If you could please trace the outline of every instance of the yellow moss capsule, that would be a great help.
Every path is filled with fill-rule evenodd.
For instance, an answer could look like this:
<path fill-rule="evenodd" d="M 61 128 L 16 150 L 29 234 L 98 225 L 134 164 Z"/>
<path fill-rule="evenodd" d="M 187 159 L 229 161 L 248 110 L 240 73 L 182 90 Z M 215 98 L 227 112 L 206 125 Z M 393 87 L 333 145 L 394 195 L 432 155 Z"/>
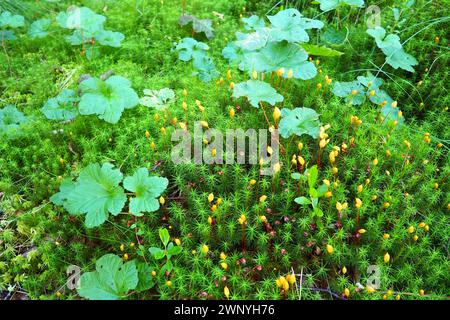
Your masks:
<path fill-rule="evenodd" d="M 209 126 L 208 122 L 204 121 L 202 121 L 200 122 L 202 127 L 205 128 L 209 128 Z"/>
<path fill-rule="evenodd" d="M 185 123 L 184 122 L 180 122 L 179 125 L 180 128 L 185 131 L 187 130 L 187 127 Z"/>
<path fill-rule="evenodd" d="M 214 199 L 214 194 L 212 193 L 211 192 L 208 196 L 208 202 L 211 203 Z"/>
<path fill-rule="evenodd" d="M 262 195 L 259 199 L 260 202 L 262 203 L 266 201 L 267 200 L 267 196 L 266 195 Z"/>
<path fill-rule="evenodd" d="M 293 285 L 295 283 L 296 279 L 295 274 L 287 274 L 289 275 L 285 275 L 287 276 L 285 277 L 287 281 L 290 285 Z"/>
<path fill-rule="evenodd" d="M 166 204 L 165 203 L 165 199 L 162 195 L 159 199 L 159 203 L 162 205 Z"/>
<path fill-rule="evenodd" d="M 359 209 L 362 207 L 362 203 L 361 199 L 357 198 L 355 200 L 355 206 L 358 210 Z"/>
<path fill-rule="evenodd" d="M 124 244 L 121 244 L 120 247 L 120 251 L 122 251 L 122 253 L 125 249 L 125 248 Z"/>
<path fill-rule="evenodd" d="M 177 246 L 180 246 L 181 244 L 181 240 L 178 238 L 177 238 L 174 240 Z"/>
<path fill-rule="evenodd" d="M 408 232 L 409 233 L 413 233 L 415 229 L 414 226 L 409 226 L 407 230 Z"/>
<path fill-rule="evenodd" d="M 347 268 L 344 266 L 342 269 L 342 273 L 345 274 L 347 273 Z"/>
<path fill-rule="evenodd" d="M 277 76 L 280 77 L 285 73 L 285 68 L 280 68 L 282 69 L 278 69 L 277 72 Z"/>
<path fill-rule="evenodd" d="M 359 234 L 363 234 L 367 232 L 366 231 L 365 229 L 359 229 L 358 232 Z"/>
<path fill-rule="evenodd" d="M 293 77 L 293 71 L 291 68 L 288 72 L 287 78 L 290 79 Z"/>
<path fill-rule="evenodd" d="M 229 290 L 227 286 L 226 285 L 224 289 L 223 287 L 223 293 L 228 300 L 230 296 L 230 288 Z"/>
<path fill-rule="evenodd" d="M 350 296 L 350 290 L 347 288 L 345 288 L 343 293 L 345 297 L 349 298 L 348 297 Z"/>
<path fill-rule="evenodd" d="M 229 114 L 230 118 L 234 118 L 235 115 L 235 111 L 233 107 L 231 110 L 230 108 Z"/>
<path fill-rule="evenodd" d="M 227 299 L 229 299 L 230 292 L 228 287 L 226 285 L 224 288 L 224 294 Z"/>
<path fill-rule="evenodd" d="M 221 266 L 224 270 L 227 270 L 228 268 L 228 264 L 224 262 L 223 263 L 222 261 Z"/>
<path fill-rule="evenodd" d="M 305 161 L 303 157 L 302 156 L 298 156 L 297 159 L 301 166 L 304 166 L 305 165 Z"/>
<path fill-rule="evenodd" d="M 152 271 L 151 274 L 154 278 L 157 274 L 156 271 Z"/>
<path fill-rule="evenodd" d="M 268 221 L 267 220 L 266 216 L 263 215 L 259 217 L 260 221 L 264 223 Z"/>
<path fill-rule="evenodd" d="M 236 83 L 232 82 L 230 84 L 230 89 L 233 90 L 235 86 L 235 84 Z"/>
<path fill-rule="evenodd" d="M 172 285 L 172 283 L 169 279 L 167 282 L 166 280 L 166 285 L 169 287 L 173 286 Z"/>
<path fill-rule="evenodd" d="M 372 293 L 376 291 L 373 287 L 369 286 L 367 286 L 366 289 L 367 292 Z"/>
<path fill-rule="evenodd" d="M 332 245 L 328 244 L 327 243 L 326 248 L 327 252 L 330 254 L 332 254 L 334 251 L 334 249 Z"/>
<path fill-rule="evenodd" d="M 387 251 L 384 256 L 384 262 L 387 263 L 390 261 L 390 255 Z"/>
<path fill-rule="evenodd" d="M 378 165 L 379 162 L 377 158 L 375 158 L 372 162 L 374 166 Z"/>
<path fill-rule="evenodd" d="M 210 217 L 209 215 L 207 220 L 209 225 L 213 225 L 212 224 L 213 221 L 211 215 Z"/>
<path fill-rule="evenodd" d="M 188 106 L 186 102 L 184 101 L 183 100 L 182 105 L 183 110 L 187 111 L 188 110 Z"/>
<path fill-rule="evenodd" d="M 123 260 L 127 261 L 129 258 L 129 256 L 126 252 L 123 256 Z"/>
<path fill-rule="evenodd" d="M 274 118 L 275 122 L 278 122 L 281 117 L 281 112 L 279 108 L 277 107 L 275 107 L 273 113 L 273 120 Z"/>
<path fill-rule="evenodd" d="M 232 78 L 232 74 L 230 68 L 227 72 L 227 80 L 231 80 Z"/>
<path fill-rule="evenodd" d="M 359 193 L 361 193 L 363 190 L 363 186 L 361 183 L 359 186 L 358 184 L 357 191 Z"/>
<path fill-rule="evenodd" d="M 255 69 L 252 73 L 252 77 L 254 80 L 258 79 L 258 74 L 256 70 Z"/>
<path fill-rule="evenodd" d="M 386 233 L 384 234 L 383 235 L 383 239 L 389 239 L 390 238 L 390 234 Z"/>
<path fill-rule="evenodd" d="M 221 252 L 220 257 L 220 259 L 225 260 L 227 257 L 227 255 L 223 252 Z"/>

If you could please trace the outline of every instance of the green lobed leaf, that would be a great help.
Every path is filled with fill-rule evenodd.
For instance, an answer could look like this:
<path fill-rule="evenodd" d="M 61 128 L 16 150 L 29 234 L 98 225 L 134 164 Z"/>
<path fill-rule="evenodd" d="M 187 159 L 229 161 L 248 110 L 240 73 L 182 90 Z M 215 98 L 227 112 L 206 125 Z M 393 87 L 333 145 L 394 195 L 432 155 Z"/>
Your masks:
<path fill-rule="evenodd" d="M 319 135 L 320 124 L 319 119 L 319 114 L 317 114 L 315 110 L 308 108 L 301 107 L 303 108 L 296 108 L 292 110 L 285 108 L 281 110 L 281 114 L 282 118 L 280 122 L 279 127 L 280 135 L 284 138 L 288 138 L 293 135 L 301 136 L 305 134 L 310 136 L 316 139 Z"/>
<path fill-rule="evenodd" d="M 59 194 L 53 196 L 51 199 L 56 205 L 63 205 L 68 212 L 73 215 L 78 215 L 85 214 L 85 224 L 89 229 L 103 224 L 108 218 L 109 214 L 118 215 L 124 206 L 127 199 L 123 189 L 119 185 L 123 177 L 118 169 L 114 169 L 112 164 L 106 163 L 101 166 L 98 164 L 91 164 L 82 170 L 76 182 L 64 181 L 60 188 Z"/>
<path fill-rule="evenodd" d="M 271 29 L 271 41 L 281 41 L 285 40 L 289 42 L 309 42 L 309 36 L 306 30 L 314 28 L 321 29 L 324 25 L 321 21 L 312 19 L 304 18 L 298 10 L 292 8 L 279 11 L 275 16 L 268 16 L 268 18 L 272 24 Z"/>
<path fill-rule="evenodd" d="M 51 29 L 52 20 L 50 19 L 42 19 L 34 21 L 31 25 L 28 31 L 28 35 L 33 39 L 41 38 L 45 38 L 49 33 Z"/>
<path fill-rule="evenodd" d="M 277 91 L 267 83 L 262 81 L 256 80 L 249 80 L 249 81 L 236 84 L 233 90 L 233 98 L 239 98 L 243 96 L 247 97 L 251 105 L 256 108 L 259 108 L 259 102 L 266 102 L 273 106 L 277 103 L 283 101 L 283 96 L 277 93 Z"/>
<path fill-rule="evenodd" d="M 25 25 L 25 20 L 23 16 L 19 15 L 15 15 L 8 11 L 5 11 L 0 14 L 0 28 L 16 28 L 21 27 Z"/>
<path fill-rule="evenodd" d="M 108 254 L 101 257 L 96 264 L 96 271 L 83 274 L 80 279 L 80 285 L 77 291 L 81 297 L 93 300 L 115 300 L 123 298 L 131 290 L 135 289 L 139 281 L 137 268 L 134 261 L 123 263 L 121 258 L 112 254 Z"/>
<path fill-rule="evenodd" d="M 20 126 L 28 121 L 26 117 L 22 112 L 20 112 L 15 106 L 9 105 L 0 110 L 0 136 L 5 136 L 9 138 L 13 138 L 20 135 Z"/>
<path fill-rule="evenodd" d="M 77 116 L 78 112 L 76 105 L 79 100 L 79 98 L 74 90 L 70 90 L 66 89 L 60 93 L 57 97 L 50 99 L 47 102 L 41 110 L 43 112 L 47 119 L 53 120 L 64 121 L 72 120 Z"/>
<path fill-rule="evenodd" d="M 133 176 L 125 178 L 123 184 L 126 189 L 136 194 L 135 198 L 132 198 L 129 206 L 131 214 L 138 214 L 142 212 L 153 212 L 159 209 L 160 205 L 157 199 L 166 189 L 168 185 L 168 181 L 166 178 L 158 177 L 150 177 L 146 168 L 139 168 Z"/>
<path fill-rule="evenodd" d="M 204 33 L 205 35 L 208 39 L 212 39 L 214 36 L 214 29 L 212 26 L 212 20 L 208 19 L 199 19 L 192 15 L 184 14 L 180 17 L 179 22 L 180 26 L 184 26 L 190 23 L 192 23 L 193 27 L 193 30 L 197 33 Z"/>
<path fill-rule="evenodd" d="M 252 15 L 251 17 L 245 18 L 242 19 L 244 23 L 244 28 L 247 30 L 252 30 L 256 31 L 265 27 L 265 23 L 264 19 L 256 15 Z"/>
<path fill-rule="evenodd" d="M 175 93 L 172 89 L 166 88 L 162 88 L 164 89 L 156 90 L 144 89 L 144 97 L 140 99 L 140 104 L 145 106 L 159 110 L 165 109 L 171 104 L 175 101 Z"/>
<path fill-rule="evenodd" d="M 118 122 L 124 110 L 132 108 L 139 104 L 139 98 L 136 92 L 131 87 L 131 82 L 123 77 L 117 76 L 113 76 L 104 81 L 97 78 L 91 78 L 82 82 L 79 87 L 82 93 L 81 99 L 79 105 L 79 112 L 83 115 L 91 115 L 95 114 L 107 122 L 114 124 Z"/>

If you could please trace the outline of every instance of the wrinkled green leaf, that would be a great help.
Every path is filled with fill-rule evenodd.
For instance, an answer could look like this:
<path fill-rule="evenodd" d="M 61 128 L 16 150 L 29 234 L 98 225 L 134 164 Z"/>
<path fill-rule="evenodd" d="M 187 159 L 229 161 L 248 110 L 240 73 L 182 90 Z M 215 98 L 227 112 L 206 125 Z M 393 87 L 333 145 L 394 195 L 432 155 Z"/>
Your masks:
<path fill-rule="evenodd" d="M 138 292 L 142 292 L 147 290 L 151 288 L 156 284 L 155 279 L 151 274 L 151 272 L 155 270 L 145 263 L 141 262 L 137 262 L 139 263 L 136 263 L 138 274 L 138 283 L 135 289 Z"/>
<path fill-rule="evenodd" d="M 56 97 L 48 100 L 47 102 L 41 110 L 47 118 L 51 120 L 66 121 L 74 119 L 77 115 L 78 111 L 76 107 L 76 103 L 80 100 L 75 91 L 67 89 L 63 91 Z"/>
<path fill-rule="evenodd" d="M 19 15 L 15 15 L 8 11 L 5 11 L 0 14 L 0 28 L 16 28 L 21 27 L 25 25 L 25 20 L 23 16 Z"/>
<path fill-rule="evenodd" d="M 182 26 L 184 26 L 190 23 L 192 23 L 194 32 L 199 33 L 204 33 L 208 39 L 212 39 L 214 36 L 214 29 L 212 26 L 212 20 L 208 19 L 199 19 L 192 15 L 183 14 L 180 18 L 178 23 Z"/>
<path fill-rule="evenodd" d="M 122 34 L 123 33 L 106 30 L 101 30 L 97 32 L 96 32 L 94 37 L 101 45 L 113 47 L 120 47 L 122 42 L 125 38 L 126 37 Z"/>
<path fill-rule="evenodd" d="M 233 91 L 233 97 L 238 98 L 245 96 L 253 107 L 259 108 L 259 102 L 266 102 L 273 106 L 277 103 L 283 101 L 283 96 L 277 93 L 277 91 L 267 83 L 262 81 L 256 80 L 249 80 L 249 81 L 236 84 Z"/>
<path fill-rule="evenodd" d="M 317 20 L 310 19 L 302 17 L 301 13 L 295 9 L 286 9 L 279 12 L 273 16 L 267 16 L 272 25 L 271 30 L 271 41 L 280 41 L 285 40 L 289 42 L 309 42 L 309 36 L 306 30 L 314 28 L 321 29 L 324 25 L 321 21 Z"/>
<path fill-rule="evenodd" d="M 140 99 L 140 104 L 150 108 L 154 108 L 158 110 L 166 109 L 169 105 L 173 103 L 175 99 L 175 92 L 168 88 L 164 88 L 159 90 L 155 90 L 145 89 L 144 92 L 145 96 Z"/>
<path fill-rule="evenodd" d="M 347 5 L 359 7 L 363 7 L 364 3 L 364 0 L 318 0 L 316 1 L 320 3 L 320 9 L 325 12 L 336 9 L 336 8 L 340 6 Z"/>
<path fill-rule="evenodd" d="M 410 72 L 415 72 L 413 66 L 417 65 L 418 61 L 412 56 L 406 53 L 403 48 L 398 35 L 394 34 L 390 34 L 386 35 L 386 30 L 381 27 L 377 27 L 367 30 L 366 32 L 375 39 L 377 45 L 382 51 L 386 57 L 386 62 L 390 65 L 395 69 L 400 68 Z"/>
<path fill-rule="evenodd" d="M 68 29 L 82 30 L 91 34 L 103 29 L 103 26 L 106 20 L 104 16 L 97 14 L 90 9 L 86 7 L 82 7 L 70 6 L 66 12 L 60 12 L 56 19 L 60 27 Z"/>
<path fill-rule="evenodd" d="M 112 164 L 106 163 L 101 166 L 98 164 L 91 164 L 82 170 L 77 181 L 72 183 L 66 181 L 61 185 L 60 192 L 51 198 L 54 203 L 59 205 L 62 204 L 67 211 L 73 215 L 78 215 L 85 214 L 85 225 L 89 228 L 95 227 L 104 223 L 108 218 L 109 214 L 118 215 L 124 206 L 127 199 L 125 194 L 123 188 L 119 186 L 123 176 L 118 169 L 114 169 Z"/>
<path fill-rule="evenodd" d="M 46 37 L 51 29 L 52 20 L 50 19 L 42 19 L 34 21 L 31 25 L 28 31 L 28 35 L 33 39 Z"/>
<path fill-rule="evenodd" d="M 18 110 L 15 106 L 9 105 L 0 110 L 0 137 L 5 136 L 9 138 L 13 138 L 20 135 L 20 126 L 28 121 L 23 113 Z"/>
<path fill-rule="evenodd" d="M 242 19 L 245 25 L 244 26 L 245 29 L 248 30 L 252 30 L 256 31 L 265 27 L 265 23 L 264 19 L 258 16 L 254 15 L 250 16 L 252 17 L 244 18 Z"/>
<path fill-rule="evenodd" d="M 179 52 L 179 59 L 183 61 L 189 61 L 193 59 L 203 58 L 206 54 L 209 49 L 208 45 L 202 42 L 198 42 L 198 41 L 192 38 L 183 38 L 177 45 L 175 49 Z"/>
<path fill-rule="evenodd" d="M 293 135 L 301 136 L 305 134 L 315 138 L 319 137 L 319 131 L 320 127 L 319 116 L 313 109 L 307 108 L 301 107 L 303 108 L 296 108 L 292 110 L 284 108 L 281 111 L 282 118 L 279 125 L 279 129 L 280 133 L 283 138 L 287 138 Z"/>
<path fill-rule="evenodd" d="M 168 185 L 168 181 L 166 178 L 158 177 L 150 177 L 146 168 L 139 168 L 133 176 L 125 178 L 123 184 L 126 189 L 136 194 L 135 198 L 132 198 L 129 206 L 131 214 L 138 214 L 142 212 L 153 212 L 159 209 L 160 206 L 157 198 L 164 192 Z"/>
<path fill-rule="evenodd" d="M 115 300 L 123 298 L 131 290 L 135 289 L 139 281 L 137 268 L 134 261 L 131 261 L 124 264 L 121 258 L 112 254 L 107 254 L 100 258 L 96 264 L 96 271 L 83 274 L 80 279 L 80 285 L 77 290 L 80 296 L 92 300 Z"/>
<path fill-rule="evenodd" d="M 130 81 L 120 76 L 113 76 L 104 81 L 97 78 L 91 78 L 82 82 L 79 87 L 82 93 L 81 100 L 79 104 L 79 112 L 83 115 L 91 115 L 95 114 L 99 116 L 99 118 L 114 124 L 118 122 L 124 110 L 135 107 L 139 102 L 139 98 L 136 92 L 131 87 Z"/>
<path fill-rule="evenodd" d="M 277 43 L 270 43 L 264 48 L 255 54 L 254 69 L 259 72 L 272 72 L 284 68 L 286 71 L 283 76 L 288 77 L 288 70 L 293 70 L 293 78 L 299 78 L 303 80 L 308 80 L 313 78 L 317 75 L 317 70 L 315 66 L 312 62 L 307 61 L 308 55 L 306 51 L 298 45 L 285 42 L 281 42 Z"/>

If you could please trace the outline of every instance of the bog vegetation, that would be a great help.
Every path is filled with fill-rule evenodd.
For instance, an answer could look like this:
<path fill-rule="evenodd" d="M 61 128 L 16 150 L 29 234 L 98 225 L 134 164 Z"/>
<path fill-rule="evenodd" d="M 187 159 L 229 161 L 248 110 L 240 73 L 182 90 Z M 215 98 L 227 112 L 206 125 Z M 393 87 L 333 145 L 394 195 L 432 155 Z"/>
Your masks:
<path fill-rule="evenodd" d="M 2 299 L 447 299 L 450 295 L 449 260 L 450 167 L 449 102 L 448 86 L 449 66 L 448 30 L 450 21 L 448 1 L 398 0 L 376 3 L 362 0 L 274 1 L 151 0 L 99 1 L 5 1 L 0 1 L 0 295 Z M 197 120 L 203 128 L 280 130 L 280 157 L 271 176 L 261 174 L 264 158 L 255 165 L 235 164 L 173 164 L 171 135 L 177 128 L 190 132 Z M 204 136 L 205 147 L 214 142 Z M 275 152 L 268 146 L 267 158 Z M 215 158 L 216 148 L 207 151 Z M 374 3 L 380 10 L 368 9 Z M 66 272 L 79 269 L 79 275 Z"/>

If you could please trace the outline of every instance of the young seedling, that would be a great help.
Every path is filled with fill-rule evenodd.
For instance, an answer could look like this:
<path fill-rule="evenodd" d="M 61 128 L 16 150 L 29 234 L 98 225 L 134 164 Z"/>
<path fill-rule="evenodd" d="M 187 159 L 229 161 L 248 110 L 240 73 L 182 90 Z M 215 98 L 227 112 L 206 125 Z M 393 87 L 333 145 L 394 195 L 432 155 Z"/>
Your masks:
<path fill-rule="evenodd" d="M 149 248 L 149 252 L 150 252 L 154 259 L 159 260 L 165 259 L 164 263 L 161 267 L 158 274 L 162 277 L 170 273 L 173 269 L 173 264 L 171 258 L 176 255 L 180 254 L 182 250 L 182 247 L 178 245 L 174 245 L 174 243 L 170 241 L 170 236 L 168 230 L 165 228 L 159 228 L 159 237 L 164 247 L 163 249 L 157 247 L 153 247 Z"/>

